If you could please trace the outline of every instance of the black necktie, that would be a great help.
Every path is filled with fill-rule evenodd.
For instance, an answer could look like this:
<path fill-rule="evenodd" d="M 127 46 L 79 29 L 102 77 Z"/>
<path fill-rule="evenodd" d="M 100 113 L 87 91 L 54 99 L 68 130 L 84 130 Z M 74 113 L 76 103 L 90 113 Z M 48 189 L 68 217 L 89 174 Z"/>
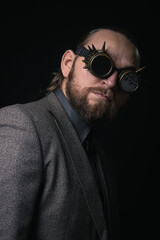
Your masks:
<path fill-rule="evenodd" d="M 83 144 L 83 146 L 85 150 L 91 165 L 92 169 L 95 179 L 99 192 L 102 202 L 102 204 L 104 203 L 104 199 L 102 187 L 102 184 L 100 180 L 99 172 L 97 168 L 97 159 L 96 146 L 95 146 L 92 133 L 89 133 Z"/>

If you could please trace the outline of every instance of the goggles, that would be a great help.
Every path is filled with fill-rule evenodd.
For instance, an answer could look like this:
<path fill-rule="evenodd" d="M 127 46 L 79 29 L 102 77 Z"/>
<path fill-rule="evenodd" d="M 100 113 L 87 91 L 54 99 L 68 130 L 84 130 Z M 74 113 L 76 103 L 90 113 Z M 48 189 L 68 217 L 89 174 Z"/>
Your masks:
<path fill-rule="evenodd" d="M 126 92 L 129 93 L 135 92 L 138 88 L 140 84 L 139 76 L 139 72 L 143 70 L 145 67 L 139 68 L 141 69 L 136 70 L 133 68 L 118 69 L 116 68 L 112 59 L 109 55 L 105 49 L 105 41 L 101 50 L 97 50 L 93 44 L 92 45 L 92 49 L 89 45 L 88 48 L 90 49 L 88 49 L 84 47 L 77 48 L 76 52 L 75 53 L 76 55 L 83 56 L 85 59 L 83 61 L 85 64 L 84 68 L 87 69 L 95 76 L 102 79 L 108 78 L 110 76 L 116 71 L 118 72 L 118 85 L 121 90 Z"/>

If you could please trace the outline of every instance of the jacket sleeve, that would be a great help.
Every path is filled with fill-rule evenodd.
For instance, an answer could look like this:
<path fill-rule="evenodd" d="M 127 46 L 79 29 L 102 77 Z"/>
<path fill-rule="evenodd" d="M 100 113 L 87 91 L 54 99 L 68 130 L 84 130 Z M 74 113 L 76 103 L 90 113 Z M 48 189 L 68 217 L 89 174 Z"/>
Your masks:
<path fill-rule="evenodd" d="M 33 218 L 41 181 L 42 171 L 42 157 L 40 143 L 36 129 L 30 116 L 24 112 L 22 105 L 16 105 L 0 109 L 0 240 L 24 240 L 28 239 L 29 229 Z"/>

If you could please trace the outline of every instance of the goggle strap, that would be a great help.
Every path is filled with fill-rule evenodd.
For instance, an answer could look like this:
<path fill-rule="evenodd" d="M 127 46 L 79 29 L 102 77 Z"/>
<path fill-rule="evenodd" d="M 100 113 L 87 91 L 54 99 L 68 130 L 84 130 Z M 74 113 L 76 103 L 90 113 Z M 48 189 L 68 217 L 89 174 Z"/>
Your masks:
<path fill-rule="evenodd" d="M 80 56 L 87 57 L 90 51 L 84 47 L 80 47 L 76 49 L 75 54 Z"/>

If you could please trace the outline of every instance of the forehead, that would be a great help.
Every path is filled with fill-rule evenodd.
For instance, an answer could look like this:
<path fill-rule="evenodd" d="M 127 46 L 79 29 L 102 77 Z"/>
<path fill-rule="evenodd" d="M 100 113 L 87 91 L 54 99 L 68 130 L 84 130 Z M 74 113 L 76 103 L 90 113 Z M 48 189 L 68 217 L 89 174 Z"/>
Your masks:
<path fill-rule="evenodd" d="M 138 63 L 138 51 L 131 41 L 128 40 L 123 34 L 119 33 L 109 30 L 100 30 L 100 31 L 91 36 L 88 40 L 86 46 L 94 44 L 94 45 L 96 48 L 97 49 L 101 49 L 103 45 L 104 41 L 106 44 L 106 49 L 109 54 L 112 58 L 117 67 L 121 68 L 131 66 L 137 67 Z"/>

